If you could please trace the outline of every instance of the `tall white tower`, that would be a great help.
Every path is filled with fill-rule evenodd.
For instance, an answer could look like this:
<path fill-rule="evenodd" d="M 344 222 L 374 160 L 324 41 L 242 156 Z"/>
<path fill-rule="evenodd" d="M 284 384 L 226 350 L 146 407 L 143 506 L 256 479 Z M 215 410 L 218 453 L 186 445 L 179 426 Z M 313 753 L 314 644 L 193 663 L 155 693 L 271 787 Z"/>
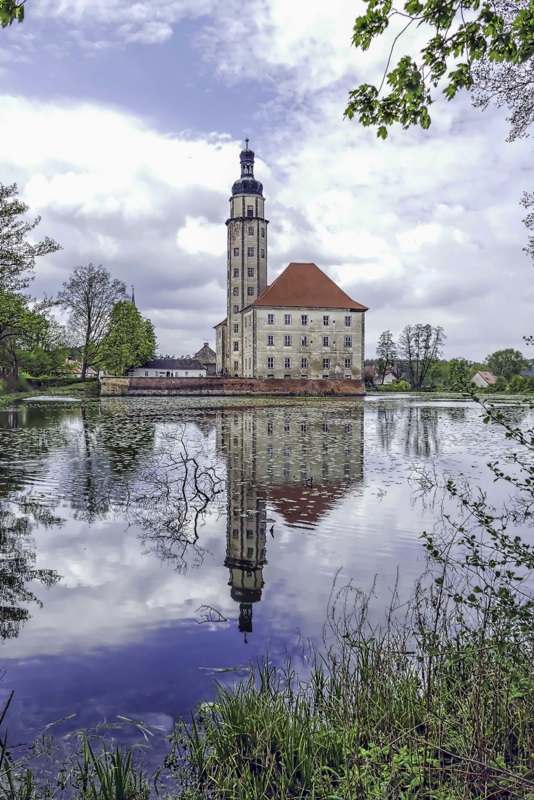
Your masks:
<path fill-rule="evenodd" d="M 256 299 L 267 286 L 267 230 L 268 222 L 264 216 L 263 184 L 254 178 L 254 152 L 250 149 L 246 138 L 246 147 L 240 153 L 241 177 L 233 184 L 230 202 L 230 217 L 226 222 L 228 231 L 227 246 L 227 368 L 230 375 L 242 376 L 243 372 L 243 338 L 245 333 L 242 329 L 241 311 Z"/>

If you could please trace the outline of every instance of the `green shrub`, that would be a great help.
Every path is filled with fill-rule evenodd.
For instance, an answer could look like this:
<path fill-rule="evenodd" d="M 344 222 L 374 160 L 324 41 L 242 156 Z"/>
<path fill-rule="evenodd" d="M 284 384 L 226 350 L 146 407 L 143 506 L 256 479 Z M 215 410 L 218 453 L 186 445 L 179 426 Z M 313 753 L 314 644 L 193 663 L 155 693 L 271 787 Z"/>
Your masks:
<path fill-rule="evenodd" d="M 411 391 L 411 384 L 406 381 L 402 380 L 398 382 L 386 385 L 381 385 L 374 387 L 377 389 L 382 392 L 382 391 L 389 392 L 404 392 Z"/>
<path fill-rule="evenodd" d="M 3 378 L 4 389 L 4 393 L 8 394 L 28 391 L 30 388 L 27 380 L 22 374 L 17 378 L 11 375 Z"/>

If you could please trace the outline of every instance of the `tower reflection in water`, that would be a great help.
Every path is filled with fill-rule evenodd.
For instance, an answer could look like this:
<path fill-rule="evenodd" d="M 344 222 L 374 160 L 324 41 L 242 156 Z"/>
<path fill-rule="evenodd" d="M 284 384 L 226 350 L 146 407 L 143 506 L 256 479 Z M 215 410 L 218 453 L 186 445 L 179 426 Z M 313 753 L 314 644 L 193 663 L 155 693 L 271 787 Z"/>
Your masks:
<path fill-rule="evenodd" d="M 228 488 L 226 566 L 229 570 L 229 582 L 232 599 L 239 604 L 239 630 L 246 636 L 253 631 L 253 606 L 261 600 L 264 586 L 264 569 L 267 564 L 267 535 L 274 535 L 273 519 L 267 519 L 267 508 L 280 515 L 288 527 L 316 528 L 324 516 L 357 484 L 363 480 L 363 402 L 330 409 L 313 409 L 308 407 L 227 409 L 217 413 L 217 449 L 226 459 Z"/>

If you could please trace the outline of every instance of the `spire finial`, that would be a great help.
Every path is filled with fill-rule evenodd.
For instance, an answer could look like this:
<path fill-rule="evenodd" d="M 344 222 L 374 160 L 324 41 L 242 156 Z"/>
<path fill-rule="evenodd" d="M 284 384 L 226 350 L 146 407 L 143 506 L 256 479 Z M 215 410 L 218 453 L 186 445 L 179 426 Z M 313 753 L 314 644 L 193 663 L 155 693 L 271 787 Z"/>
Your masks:
<path fill-rule="evenodd" d="M 246 138 L 245 140 L 246 146 L 247 151 L 249 148 L 249 138 Z"/>
<path fill-rule="evenodd" d="M 132 288 L 131 303 L 135 306 L 136 306 L 135 299 L 134 289 L 134 285 L 132 283 L 131 288 Z"/>

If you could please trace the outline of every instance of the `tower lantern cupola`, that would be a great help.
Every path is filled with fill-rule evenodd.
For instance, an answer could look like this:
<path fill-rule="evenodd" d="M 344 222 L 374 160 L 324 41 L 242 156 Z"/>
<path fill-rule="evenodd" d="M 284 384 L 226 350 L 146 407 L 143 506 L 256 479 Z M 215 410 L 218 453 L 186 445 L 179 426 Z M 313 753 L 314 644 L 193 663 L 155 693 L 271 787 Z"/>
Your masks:
<path fill-rule="evenodd" d="M 240 152 L 241 178 L 233 183 L 232 192 L 233 196 L 240 194 L 263 196 L 263 187 L 262 183 L 254 178 L 254 160 L 255 154 L 249 147 L 249 141 L 247 137 L 245 149 Z"/>

